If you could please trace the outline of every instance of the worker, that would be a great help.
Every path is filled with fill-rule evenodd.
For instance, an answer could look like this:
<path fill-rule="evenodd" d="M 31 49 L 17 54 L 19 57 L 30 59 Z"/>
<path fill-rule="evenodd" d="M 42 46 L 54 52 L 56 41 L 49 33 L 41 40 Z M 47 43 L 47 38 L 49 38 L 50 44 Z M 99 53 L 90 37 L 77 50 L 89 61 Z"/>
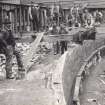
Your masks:
<path fill-rule="evenodd" d="M 59 46 L 59 42 L 57 41 L 53 43 L 54 51 L 54 55 L 58 54 L 59 52 L 59 48 L 60 50 Z M 57 24 L 55 23 L 54 22 L 53 27 L 51 31 L 51 34 L 56 35 L 59 33 L 58 29 L 57 28 Z"/>
<path fill-rule="evenodd" d="M 40 22 L 39 17 L 39 11 L 40 7 L 36 4 L 37 5 L 33 4 L 33 3 L 32 1 L 32 5 L 29 9 L 29 15 L 31 20 L 33 24 L 33 30 L 38 32 L 39 30 L 39 20 Z"/>
<path fill-rule="evenodd" d="M 6 55 L 6 77 L 9 79 L 15 78 L 14 76 L 13 78 L 12 71 L 12 59 L 13 55 L 15 55 L 17 59 L 17 64 L 18 62 L 19 69 L 24 70 L 23 67 L 23 66 L 19 52 L 16 51 L 15 46 L 16 45 L 14 37 L 10 28 L 9 30 L 7 27 L 7 30 L 5 26 L 5 30 L 2 31 L 1 29 L 0 36 L 0 53 L 2 53 Z M 6 24 L 5 22 L 4 26 Z"/>
<path fill-rule="evenodd" d="M 82 27 L 83 25 L 83 13 L 84 7 L 80 4 L 79 3 L 78 14 L 78 21 L 81 25 Z"/>
<path fill-rule="evenodd" d="M 90 14 L 89 11 L 86 9 L 85 8 L 83 15 L 84 23 L 86 27 L 89 27 L 93 26 L 94 22 L 92 21 L 93 19 L 91 12 Z"/>
<path fill-rule="evenodd" d="M 73 21 L 72 15 L 70 13 L 68 16 L 68 26 L 71 27 L 72 27 Z"/>
<path fill-rule="evenodd" d="M 95 21 L 97 24 L 101 24 L 102 23 L 102 19 L 103 15 L 100 11 L 96 10 L 95 14 L 94 12 Z"/>
<path fill-rule="evenodd" d="M 74 4 L 74 5 L 71 9 L 71 14 L 74 19 L 74 21 L 77 20 L 78 14 L 78 8 L 76 4 Z"/>
<path fill-rule="evenodd" d="M 61 41 L 60 42 L 61 50 L 61 54 L 63 54 L 66 50 L 67 52 L 67 41 L 63 40 Z M 68 33 L 67 30 L 66 30 L 64 25 L 62 23 L 60 26 L 59 34 L 67 34 Z"/>
<path fill-rule="evenodd" d="M 65 51 L 67 51 L 67 41 L 60 41 L 61 50 L 61 54 L 64 54 Z"/>

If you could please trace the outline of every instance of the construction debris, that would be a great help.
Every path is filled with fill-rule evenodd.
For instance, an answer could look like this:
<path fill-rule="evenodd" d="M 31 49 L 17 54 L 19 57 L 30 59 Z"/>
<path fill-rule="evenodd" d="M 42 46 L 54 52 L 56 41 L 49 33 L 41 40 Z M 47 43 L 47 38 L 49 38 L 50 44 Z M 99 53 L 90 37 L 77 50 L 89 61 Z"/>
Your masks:
<path fill-rule="evenodd" d="M 30 43 L 17 43 L 16 46 L 16 51 L 17 49 L 20 53 L 21 52 L 22 55 L 24 56 L 27 51 L 27 49 L 28 51 L 30 47 Z"/>
<path fill-rule="evenodd" d="M 32 62 L 36 63 L 41 61 L 41 57 L 42 59 L 45 55 L 50 53 L 51 51 L 52 45 L 46 42 L 41 42 L 43 43 L 40 43 L 37 49 L 36 53 L 33 57 L 31 61 Z M 25 56 L 26 54 L 30 49 L 31 44 L 29 43 L 17 43 L 16 49 L 20 52 L 22 56 Z"/>

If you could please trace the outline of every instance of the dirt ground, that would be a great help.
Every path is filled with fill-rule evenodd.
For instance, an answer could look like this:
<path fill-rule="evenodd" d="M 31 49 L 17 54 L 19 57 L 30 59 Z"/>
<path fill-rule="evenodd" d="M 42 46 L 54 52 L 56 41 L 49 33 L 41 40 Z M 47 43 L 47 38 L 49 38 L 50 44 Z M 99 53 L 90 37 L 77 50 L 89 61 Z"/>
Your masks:
<path fill-rule="evenodd" d="M 24 80 L 20 81 L 7 81 L 0 83 L 0 105 L 53 105 L 53 102 L 52 102 L 54 98 L 52 95 L 52 91 L 48 89 L 47 90 L 44 86 L 44 81 L 36 79 L 33 81 L 24 81 L 26 80 L 22 81 Z"/>
<path fill-rule="evenodd" d="M 46 72 L 49 66 L 49 65 L 53 64 L 54 61 L 58 59 L 60 55 L 49 55 L 44 58 L 42 63 L 38 64 L 34 64 L 31 69 L 30 71 L 24 80 L 9 80 L 1 81 L 0 84 L 0 105 L 54 105 L 54 98 L 55 100 L 53 93 L 54 92 L 50 89 L 46 88 L 45 83 L 43 72 L 45 71 Z M 38 72 L 41 71 L 42 71 L 42 74 Z"/>

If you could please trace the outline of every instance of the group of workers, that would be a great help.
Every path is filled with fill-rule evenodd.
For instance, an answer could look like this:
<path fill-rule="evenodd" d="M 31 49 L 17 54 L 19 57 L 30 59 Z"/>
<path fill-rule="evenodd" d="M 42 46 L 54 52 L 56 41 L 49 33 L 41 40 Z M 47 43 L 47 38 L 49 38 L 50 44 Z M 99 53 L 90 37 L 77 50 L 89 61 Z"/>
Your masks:
<path fill-rule="evenodd" d="M 76 6 L 74 3 L 74 6 L 70 9 L 70 13 L 68 17 L 68 20 L 69 26 L 78 27 L 91 27 L 97 24 L 97 25 L 101 24 L 103 19 L 103 15 L 101 11 L 97 10 L 93 11 L 89 11 L 89 9 L 87 9 L 87 8 L 80 5 L 81 6 Z"/>
<path fill-rule="evenodd" d="M 46 9 L 42 9 L 44 8 L 40 6 L 42 5 L 40 5 L 32 3 L 32 5 L 29 9 L 29 13 L 30 21 L 32 22 L 33 26 L 33 30 L 39 32 L 43 26 L 44 28 L 42 29 L 46 29 L 46 28 L 51 26 L 52 25 L 56 22 L 57 25 L 60 25 L 61 23 L 65 23 L 70 27 L 90 27 L 97 24 L 98 25 L 102 23 L 103 17 L 103 13 L 97 9 L 97 10 L 92 11 L 92 10 L 90 11 L 87 7 L 87 5 L 77 4 L 73 3 L 75 4 L 70 8 L 68 13 L 64 13 L 61 5 L 53 5 L 49 7 L 46 7 Z"/>
<path fill-rule="evenodd" d="M 68 34 L 68 29 L 67 31 L 66 27 L 90 27 L 95 25 L 95 23 L 99 24 L 103 23 L 102 22 L 103 15 L 102 12 L 97 10 L 92 13 L 92 12 L 90 13 L 86 8 L 79 6 L 81 7 L 79 7 L 75 5 L 70 9 L 70 12 L 68 16 L 68 19 L 65 21 L 68 23 L 65 23 L 61 21 L 61 24 L 58 18 L 58 16 L 61 16 L 61 15 L 57 14 L 56 12 L 54 16 L 52 13 L 51 17 L 53 21 L 51 21 L 49 25 L 46 28 L 46 34 L 48 35 L 50 34 L 55 35 Z M 7 59 L 6 62 L 7 78 L 12 78 L 7 74 L 10 74 L 11 70 L 11 65 L 12 55 L 14 54 L 16 56 L 19 68 L 24 70 L 20 55 L 19 53 L 15 48 L 16 45 L 14 37 L 11 30 L 10 29 L 6 29 L 4 30 L 0 30 L 0 53 L 1 53 L 5 54 Z M 54 54 L 59 54 L 59 53 L 63 54 L 66 50 L 67 51 L 68 44 L 66 43 L 69 43 L 65 40 L 60 40 L 62 41 L 57 41 L 53 43 L 54 50 Z M 39 31 L 39 20 L 37 20 L 38 18 L 38 13 L 39 7 L 32 7 L 31 11 L 32 15 L 31 19 L 33 20 L 33 26 L 35 27 L 32 27 L 38 31 Z M 8 27 L 7 26 L 10 24 L 8 20 L 8 17 L 6 17 L 4 25 L 4 26 Z M 59 11 L 59 8 L 58 9 Z"/>
<path fill-rule="evenodd" d="M 71 27 L 72 30 L 74 27 L 81 27 L 90 28 L 96 26 L 94 25 L 99 25 L 101 24 L 103 20 L 103 16 L 102 12 L 98 10 L 90 12 L 88 11 L 90 10 L 85 7 L 80 6 L 82 5 L 78 6 L 77 7 L 74 3 L 74 6 L 70 9 L 70 13 L 69 13 L 67 22 L 65 23 L 63 22 L 59 24 L 56 23 L 59 23 L 54 20 L 52 24 L 49 26 L 48 25 L 47 32 L 48 30 L 47 36 L 48 34 L 51 35 L 51 34 L 54 35 L 67 34 L 68 32 L 68 30 L 66 30 L 66 27 Z M 54 54 L 58 54 L 61 50 L 61 54 L 65 53 L 63 52 L 67 50 L 67 41 L 65 40 L 61 41 L 54 42 L 53 46 L 54 44 Z"/>

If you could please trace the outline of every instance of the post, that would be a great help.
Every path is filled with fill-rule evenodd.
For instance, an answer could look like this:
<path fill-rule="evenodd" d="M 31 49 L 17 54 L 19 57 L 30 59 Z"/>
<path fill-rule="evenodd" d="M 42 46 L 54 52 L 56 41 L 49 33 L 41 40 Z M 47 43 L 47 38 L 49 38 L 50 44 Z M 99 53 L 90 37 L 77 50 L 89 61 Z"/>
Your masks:
<path fill-rule="evenodd" d="M 19 12 L 19 27 L 20 35 L 23 36 L 21 35 L 22 29 L 22 20 L 21 22 L 22 18 L 21 20 L 22 12 L 21 7 L 20 5 Z"/>
<path fill-rule="evenodd" d="M 3 21 L 4 23 L 3 14 L 4 16 L 3 9 L 3 4 L 2 6 L 2 29 L 4 29 L 4 26 Z"/>
<path fill-rule="evenodd" d="M 31 23 L 30 24 L 29 13 L 29 9 L 30 7 L 28 5 L 27 10 L 27 31 L 30 31 L 31 27 L 30 25 Z"/>
<path fill-rule="evenodd" d="M 2 7 L 0 7 L 0 28 L 2 28 Z M 1 5 L 0 4 L 0 6 L 1 6 Z"/>
<path fill-rule="evenodd" d="M 15 13 L 15 31 L 17 34 L 18 29 L 17 28 L 17 8 L 16 6 Z"/>
<path fill-rule="evenodd" d="M 27 9 L 27 25 L 28 27 L 30 23 L 29 22 L 29 6 Z"/>
<path fill-rule="evenodd" d="M 25 8 L 23 6 L 23 29 L 25 32 Z"/>

